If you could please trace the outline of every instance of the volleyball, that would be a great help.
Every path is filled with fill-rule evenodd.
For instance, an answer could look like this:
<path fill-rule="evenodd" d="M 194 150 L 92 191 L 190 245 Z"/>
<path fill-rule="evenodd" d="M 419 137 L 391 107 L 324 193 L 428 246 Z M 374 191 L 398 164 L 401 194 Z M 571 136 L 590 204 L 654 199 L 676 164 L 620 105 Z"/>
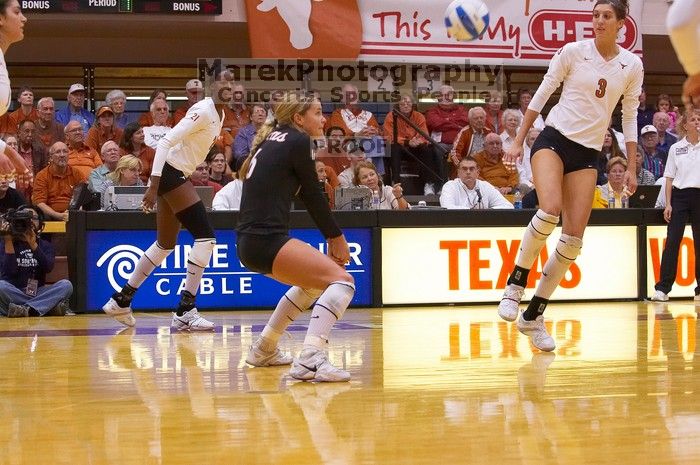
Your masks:
<path fill-rule="evenodd" d="M 482 0 L 455 0 L 450 3 L 445 12 L 445 23 L 449 36 L 459 41 L 470 41 L 479 37 L 487 29 L 489 22 L 489 12 L 488 8 Z"/>

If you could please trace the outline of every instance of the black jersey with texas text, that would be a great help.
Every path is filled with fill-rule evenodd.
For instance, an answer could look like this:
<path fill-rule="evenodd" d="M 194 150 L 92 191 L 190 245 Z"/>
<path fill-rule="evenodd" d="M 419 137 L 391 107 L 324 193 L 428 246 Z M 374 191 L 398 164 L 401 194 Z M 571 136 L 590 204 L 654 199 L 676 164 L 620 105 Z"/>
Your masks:
<path fill-rule="evenodd" d="M 278 126 L 259 147 L 251 161 L 243 187 L 237 231 L 241 233 L 256 234 L 276 234 L 288 232 L 291 205 L 295 195 L 303 200 L 309 213 L 322 233 L 327 238 L 339 237 L 342 233 L 332 215 L 326 199 L 320 187 L 311 154 L 311 142 L 309 136 L 290 126 Z"/>

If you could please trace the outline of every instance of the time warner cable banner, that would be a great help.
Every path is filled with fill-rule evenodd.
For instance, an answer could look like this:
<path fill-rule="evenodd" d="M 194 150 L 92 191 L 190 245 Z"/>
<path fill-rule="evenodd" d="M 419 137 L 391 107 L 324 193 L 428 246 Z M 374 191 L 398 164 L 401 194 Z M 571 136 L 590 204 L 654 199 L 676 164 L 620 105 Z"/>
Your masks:
<path fill-rule="evenodd" d="M 233 230 L 219 230 L 216 234 L 217 244 L 200 285 L 197 303 L 200 308 L 223 309 L 273 307 L 288 287 L 262 275 L 250 271 L 241 265 L 236 254 L 236 236 Z M 87 284 L 87 311 L 98 311 L 115 290 L 121 289 L 134 269 L 136 263 L 143 252 L 155 241 L 156 231 L 139 231 L 88 231 L 86 238 Z M 183 290 L 186 273 L 187 259 L 193 240 L 189 233 L 182 231 L 178 238 L 178 244 L 173 252 L 152 274 L 141 286 L 134 300 L 133 308 L 139 310 L 175 308 L 179 300 L 179 294 Z M 371 239 L 371 228 L 343 229 L 351 250 L 351 261 L 346 270 L 355 278 L 356 292 L 351 305 L 362 306 L 371 305 L 372 286 Z M 290 235 L 309 244 L 325 253 L 325 240 L 316 229 L 291 230 Z"/>

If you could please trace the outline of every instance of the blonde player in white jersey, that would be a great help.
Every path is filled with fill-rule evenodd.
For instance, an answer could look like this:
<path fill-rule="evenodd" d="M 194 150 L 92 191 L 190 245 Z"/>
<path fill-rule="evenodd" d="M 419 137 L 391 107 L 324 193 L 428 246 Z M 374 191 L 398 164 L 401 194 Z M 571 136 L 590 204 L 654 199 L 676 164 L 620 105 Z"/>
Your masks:
<path fill-rule="evenodd" d="M 700 0 L 675 0 L 669 10 L 667 18 L 667 24 L 670 38 L 680 60 L 688 75 L 683 87 L 683 99 L 684 103 L 693 105 L 700 109 L 700 48 Z"/>
<path fill-rule="evenodd" d="M 24 28 L 27 18 L 23 15 L 18 0 L 0 0 L 0 116 L 4 115 L 9 108 L 11 99 L 11 90 L 9 76 L 5 62 L 4 55 L 12 44 L 21 41 L 24 37 Z M 0 139 L 0 178 L 10 181 L 14 179 L 19 186 L 31 186 L 32 174 L 21 157 L 15 149 L 6 145 L 4 141 Z"/>
<path fill-rule="evenodd" d="M 221 132 L 224 114 L 218 115 L 213 98 L 206 98 L 190 107 L 184 118 L 159 141 L 153 163 L 149 187 L 144 195 L 142 207 L 145 211 L 153 210 L 158 197 L 157 216 L 157 239 L 145 252 L 137 263 L 134 271 L 121 291 L 115 293 L 103 307 L 105 312 L 126 326 L 135 326 L 135 320 L 132 314 L 131 301 L 137 289 L 151 273 L 174 249 L 181 224 L 191 233 L 195 241 L 188 258 L 186 279 L 179 305 L 172 318 L 172 326 L 178 330 L 207 331 L 214 329 L 214 324 L 200 316 L 195 305 L 195 298 L 204 270 L 208 263 L 216 243 L 214 232 L 208 220 L 205 208 L 189 178 L 199 164 L 203 162 L 212 145 Z M 217 82 L 214 86 L 215 91 L 219 90 L 218 86 L 227 84 Z"/>
<path fill-rule="evenodd" d="M 555 349 L 554 339 L 545 330 L 543 313 L 550 297 L 581 250 L 583 234 L 589 218 L 596 184 L 596 165 L 611 115 L 621 96 L 623 111 L 622 123 L 627 153 L 637 153 L 637 111 L 643 78 L 642 62 L 638 57 L 617 45 L 616 39 L 628 12 L 628 2 L 616 0 L 597 0 L 593 10 L 593 28 L 596 38 L 567 44 L 555 54 L 541 85 L 530 103 L 515 141 L 503 159 L 515 169 L 515 162 L 521 158 L 523 142 L 534 121 L 553 92 L 563 83 L 561 98 L 548 115 L 545 128 L 533 144 L 531 151 L 532 170 L 540 207 L 526 229 L 513 272 L 510 277 L 497 312 L 504 320 L 517 322 L 518 329 L 530 337 L 533 345 L 546 352 Z M 519 303 L 523 296 L 529 272 L 546 240 L 558 223 L 561 215 L 563 231 L 555 250 L 544 265 L 541 279 L 532 300 L 524 312 L 519 313 Z M 634 192 L 637 186 L 635 161 L 631 158 L 625 176 L 627 191 Z"/>

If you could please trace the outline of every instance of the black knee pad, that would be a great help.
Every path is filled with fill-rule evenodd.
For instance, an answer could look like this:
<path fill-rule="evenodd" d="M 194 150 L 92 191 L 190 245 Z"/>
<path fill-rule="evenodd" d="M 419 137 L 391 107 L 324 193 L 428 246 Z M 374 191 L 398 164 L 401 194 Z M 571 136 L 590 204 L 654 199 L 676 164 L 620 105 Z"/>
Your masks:
<path fill-rule="evenodd" d="M 201 201 L 199 201 L 189 207 L 182 210 L 175 215 L 183 226 L 185 228 L 193 235 L 194 239 L 212 238 L 216 237 L 214 231 L 209 222 L 204 205 Z"/>

